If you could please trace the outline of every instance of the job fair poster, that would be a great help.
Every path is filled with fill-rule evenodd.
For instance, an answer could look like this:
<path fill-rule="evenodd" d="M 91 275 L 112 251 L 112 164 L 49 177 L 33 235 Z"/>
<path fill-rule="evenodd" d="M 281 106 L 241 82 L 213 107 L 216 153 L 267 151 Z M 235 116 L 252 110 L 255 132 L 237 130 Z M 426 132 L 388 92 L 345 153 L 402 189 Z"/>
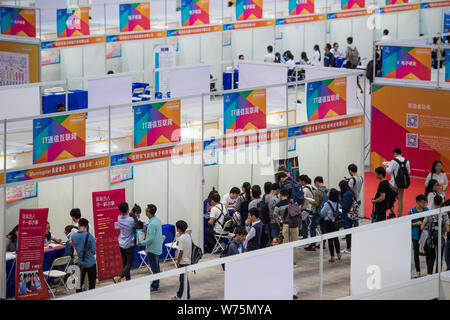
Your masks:
<path fill-rule="evenodd" d="M 188 26 L 208 24 L 210 23 L 209 16 L 209 0 L 181 0 L 181 18 L 183 27 Z"/>
<path fill-rule="evenodd" d="M 365 6 L 365 0 L 341 0 L 341 8 L 342 10 L 351 9 L 357 9 L 364 8 Z"/>
<path fill-rule="evenodd" d="M 118 209 L 118 205 L 125 200 L 125 189 L 121 189 L 93 192 L 92 195 L 94 226 L 96 238 L 96 257 L 98 276 L 99 281 L 110 279 L 120 274 L 122 270 L 122 260 L 118 242 L 120 231 L 118 224 L 118 218 L 121 214 Z"/>
<path fill-rule="evenodd" d="M 150 146 L 180 141 L 180 100 L 174 100 L 172 101 L 154 103 L 147 105 L 134 106 L 134 148 Z"/>
<path fill-rule="evenodd" d="M 0 7 L 0 15 L 1 33 L 6 35 L 17 36 L 32 37 L 36 37 L 36 10 L 34 9 L 15 8 L 5 7 Z"/>
<path fill-rule="evenodd" d="M 252 130 L 266 129 L 266 89 L 259 89 L 255 90 L 249 90 L 224 94 L 224 133 L 226 134 Z"/>
<path fill-rule="evenodd" d="M 390 86 L 381 86 L 373 85 L 372 96 L 371 152 L 371 170 L 381 166 L 383 162 L 392 160 L 392 150 L 400 147 L 404 156 L 410 161 L 411 171 L 411 176 L 426 177 L 434 160 L 438 160 L 448 164 L 450 160 L 450 110 L 447 105 L 450 100 L 450 92 L 443 90 L 422 89 Z"/>
<path fill-rule="evenodd" d="M 90 35 L 89 26 L 89 7 L 81 7 L 79 8 L 73 8 L 57 9 L 57 37 L 72 37 Z"/>
<path fill-rule="evenodd" d="M 293 15 L 308 14 L 314 13 L 314 0 L 289 0 L 289 15 Z"/>
<path fill-rule="evenodd" d="M 263 0 L 236 0 L 236 20 L 243 20 L 262 19 L 263 15 L 262 16 L 263 10 Z"/>
<path fill-rule="evenodd" d="M 408 0 L 386 0 L 386 5 L 402 4 L 408 3 Z"/>
<path fill-rule="evenodd" d="M 320 81 L 310 82 L 307 85 L 307 117 L 308 121 L 319 120 L 321 119 L 339 116 L 347 114 L 347 103 L 346 99 L 347 83 L 347 77 Z"/>
<path fill-rule="evenodd" d="M 85 156 L 85 144 L 86 127 L 85 123 L 86 113 L 75 114 L 36 119 L 33 120 L 33 164 L 49 162 Z"/>
<path fill-rule="evenodd" d="M 48 212 L 48 208 L 44 209 L 20 209 L 19 214 L 19 231 L 17 246 L 16 271 L 15 296 L 16 300 L 36 300 L 49 298 L 49 296 L 42 268 L 44 255 L 44 242 Z"/>
<path fill-rule="evenodd" d="M 133 3 L 121 4 L 119 5 L 120 27 L 120 32 L 141 31 L 150 29 L 150 2 L 144 2 L 142 3 Z"/>
<path fill-rule="evenodd" d="M 431 80 L 431 48 L 407 47 L 383 46 L 382 51 L 382 76 L 386 78 L 418 80 Z"/>

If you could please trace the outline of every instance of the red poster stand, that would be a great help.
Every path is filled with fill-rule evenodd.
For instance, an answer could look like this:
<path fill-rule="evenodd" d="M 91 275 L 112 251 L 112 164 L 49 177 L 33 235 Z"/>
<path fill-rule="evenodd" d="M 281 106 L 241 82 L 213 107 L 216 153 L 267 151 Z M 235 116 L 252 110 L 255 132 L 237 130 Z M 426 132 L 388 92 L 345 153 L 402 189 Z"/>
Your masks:
<path fill-rule="evenodd" d="M 48 291 L 42 269 L 44 254 L 44 242 L 48 213 L 48 208 L 44 209 L 20 209 L 19 218 L 19 229 L 17 254 L 16 263 L 16 282 L 15 286 L 16 294 L 16 300 L 36 300 L 45 299 L 49 297 Z"/>
<path fill-rule="evenodd" d="M 97 254 L 96 252 L 98 276 L 99 281 L 111 279 L 121 273 L 122 269 L 122 260 L 118 242 L 118 238 L 120 233 L 120 229 L 116 228 L 115 224 L 118 220 L 118 216 L 122 213 L 118 210 L 118 205 L 125 200 L 125 189 L 116 189 L 118 190 L 101 191 L 92 193 L 93 206 L 94 224 L 96 239 Z"/>

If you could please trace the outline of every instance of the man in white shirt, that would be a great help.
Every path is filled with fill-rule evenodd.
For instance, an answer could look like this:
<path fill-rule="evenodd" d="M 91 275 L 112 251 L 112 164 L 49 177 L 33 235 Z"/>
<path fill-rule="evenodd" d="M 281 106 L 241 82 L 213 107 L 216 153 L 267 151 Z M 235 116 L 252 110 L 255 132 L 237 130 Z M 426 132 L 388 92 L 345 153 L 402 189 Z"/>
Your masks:
<path fill-rule="evenodd" d="M 224 216 L 228 214 L 227 208 L 221 203 L 220 202 L 220 196 L 217 192 L 216 194 L 212 195 L 211 199 L 212 207 L 210 213 L 210 218 L 208 222 L 208 225 L 213 227 L 214 232 L 217 234 L 223 234 L 224 232 L 223 228 L 224 220 Z"/>
<path fill-rule="evenodd" d="M 72 221 L 72 225 L 76 227 L 78 227 L 78 222 L 81 218 L 81 212 L 79 208 L 73 208 L 72 210 L 71 208 L 70 214 Z M 87 230 L 87 232 L 95 236 L 94 233 L 94 228 L 89 224 Z M 71 235 L 79 231 L 75 228 L 72 228 Z"/>
<path fill-rule="evenodd" d="M 240 193 L 240 189 L 237 187 L 233 187 L 230 191 L 229 193 L 225 194 L 222 198 L 222 202 L 225 206 L 225 207 L 229 209 L 233 209 Z"/>
<path fill-rule="evenodd" d="M 333 47 L 330 51 L 335 57 L 335 58 L 339 57 L 343 57 L 344 53 L 342 49 L 338 47 L 340 46 L 339 45 L 336 41 L 333 45 Z"/>
<path fill-rule="evenodd" d="M 401 149 L 397 148 L 393 150 L 394 155 L 394 159 L 390 161 L 387 167 L 386 172 L 390 174 L 391 178 L 389 182 L 398 193 L 398 217 L 401 217 L 403 208 L 403 203 L 404 189 L 398 188 L 395 182 L 395 177 L 397 176 L 400 166 L 397 160 L 401 163 L 405 163 L 405 166 L 409 176 L 410 172 L 410 164 L 408 160 L 401 156 L 402 152 Z M 391 217 L 396 215 L 394 213 L 394 208 L 391 208 Z"/>
<path fill-rule="evenodd" d="M 178 234 L 180 235 L 177 242 L 178 253 L 177 260 L 177 267 L 183 267 L 187 266 L 191 264 L 192 244 L 192 239 L 190 235 L 186 231 L 188 227 L 187 223 L 182 220 L 176 221 L 176 229 Z M 171 298 L 174 300 L 181 300 L 183 295 L 184 287 L 184 274 L 182 273 L 179 278 L 179 289 L 176 295 Z M 189 279 L 187 282 L 187 299 L 190 300 L 190 290 Z"/>
<path fill-rule="evenodd" d="M 268 52 L 264 57 L 264 62 L 269 62 L 273 63 L 275 60 L 275 55 L 273 53 L 273 48 L 270 44 L 267 48 L 267 52 Z"/>
<path fill-rule="evenodd" d="M 392 37 L 390 36 L 389 35 L 389 31 L 388 29 L 384 29 L 383 34 L 381 41 L 387 42 L 388 41 L 392 41 Z"/>

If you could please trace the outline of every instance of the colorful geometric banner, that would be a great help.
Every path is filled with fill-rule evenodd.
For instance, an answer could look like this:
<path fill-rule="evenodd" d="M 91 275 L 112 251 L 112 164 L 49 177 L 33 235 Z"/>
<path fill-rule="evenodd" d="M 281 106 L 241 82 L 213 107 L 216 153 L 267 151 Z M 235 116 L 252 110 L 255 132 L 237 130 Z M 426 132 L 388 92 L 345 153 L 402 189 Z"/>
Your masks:
<path fill-rule="evenodd" d="M 426 177 L 430 170 L 432 162 L 439 159 L 443 163 L 450 163 L 450 146 L 449 142 L 450 132 L 450 110 L 448 106 L 450 99 L 450 91 L 401 87 L 374 85 L 372 91 L 371 153 L 371 167 L 372 171 L 386 161 L 390 161 L 393 157 L 392 151 L 396 148 L 401 148 L 403 156 L 410 161 L 411 171 L 411 176 Z"/>
<path fill-rule="evenodd" d="M 289 0 L 289 15 L 309 14 L 314 13 L 314 0 Z"/>
<path fill-rule="evenodd" d="M 307 117 L 308 121 L 311 121 L 343 115 L 347 113 L 346 93 L 347 89 L 347 78 L 340 78 L 320 81 L 310 82 L 307 85 Z"/>
<path fill-rule="evenodd" d="M 1 32 L 2 34 L 18 36 L 32 37 L 36 37 L 36 9 L 11 8 L 5 7 L 0 7 L 0 12 Z"/>
<path fill-rule="evenodd" d="M 43 272 L 44 242 L 48 213 L 48 208 L 44 209 L 20 209 L 19 216 L 19 225 L 17 245 L 16 269 L 15 300 L 37 300 L 49 298 L 49 294 Z"/>
<path fill-rule="evenodd" d="M 446 49 L 445 52 L 445 80 L 446 82 L 450 82 L 450 49 Z"/>
<path fill-rule="evenodd" d="M 382 51 L 382 76 L 386 78 L 418 80 L 431 80 L 431 48 L 400 47 L 388 46 L 383 46 Z"/>
<path fill-rule="evenodd" d="M 210 23 L 209 14 L 209 0 L 182 0 L 181 5 L 181 18 L 182 22 L 181 23 L 183 27 L 187 26 L 208 24 Z"/>
<path fill-rule="evenodd" d="M 258 130 L 266 128 L 266 89 L 260 89 L 256 90 L 249 90 L 224 94 L 224 133 L 227 134 L 251 130 Z"/>
<path fill-rule="evenodd" d="M 80 7 L 82 8 L 62 9 L 57 9 L 57 37 L 72 37 L 90 35 L 89 24 L 89 7 Z"/>
<path fill-rule="evenodd" d="M 137 148 L 162 144 L 180 141 L 180 100 L 167 101 L 169 102 L 154 103 L 147 105 L 134 106 L 134 148 Z"/>
<path fill-rule="evenodd" d="M 37 119 L 33 120 L 33 164 L 49 162 L 85 156 L 85 142 L 86 128 L 85 123 L 86 113 L 76 114 Z"/>
<path fill-rule="evenodd" d="M 92 192 L 93 213 L 97 252 L 96 259 L 99 281 L 110 279 L 120 274 L 122 270 L 122 260 L 118 240 L 120 230 L 116 224 L 121 213 L 118 209 L 119 203 L 126 201 L 125 194 L 125 189 L 119 189 L 115 190 Z"/>
<path fill-rule="evenodd" d="M 120 27 L 120 32 L 141 31 L 150 29 L 150 2 L 145 2 L 143 3 L 137 3 L 121 4 L 119 5 Z"/>
<path fill-rule="evenodd" d="M 390 5 L 401 4 L 408 3 L 408 0 L 386 0 L 386 5 Z"/>
<path fill-rule="evenodd" d="M 263 0 L 236 0 L 236 20 L 243 20 L 262 19 L 263 15 Z"/>
<path fill-rule="evenodd" d="M 364 8 L 365 6 L 365 0 L 341 0 L 341 10 L 353 9 L 357 9 Z"/>

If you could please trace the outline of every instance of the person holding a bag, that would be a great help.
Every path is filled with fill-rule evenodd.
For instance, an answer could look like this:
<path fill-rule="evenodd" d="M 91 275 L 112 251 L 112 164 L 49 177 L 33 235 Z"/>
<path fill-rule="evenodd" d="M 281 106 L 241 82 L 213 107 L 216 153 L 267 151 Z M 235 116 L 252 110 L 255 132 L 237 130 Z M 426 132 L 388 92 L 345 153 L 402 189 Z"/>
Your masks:
<path fill-rule="evenodd" d="M 339 184 L 341 200 L 340 198 L 340 204 L 342 208 L 342 212 L 345 224 L 344 227 L 346 229 L 358 226 L 359 210 L 360 202 L 357 198 L 353 190 L 349 186 L 347 180 L 342 180 Z M 351 253 L 351 234 L 346 234 L 346 249 L 343 250 L 343 253 Z"/>
<path fill-rule="evenodd" d="M 79 283 L 80 287 L 76 289 L 77 293 L 82 291 L 82 285 L 87 273 L 89 284 L 89 290 L 95 289 L 97 274 L 95 254 L 96 252 L 96 246 L 95 239 L 87 230 L 89 223 L 87 219 L 81 218 L 78 222 L 78 232 L 74 233 L 71 237 L 70 243 L 75 249 L 78 254 L 78 262 L 77 264 L 80 268 L 81 274 L 81 278 Z"/>
<path fill-rule="evenodd" d="M 339 195 L 336 189 L 332 188 L 329 192 L 328 197 L 329 200 L 326 202 L 320 212 L 320 216 L 324 218 L 325 222 L 325 233 L 329 233 L 333 232 L 338 231 L 343 223 L 343 219 L 342 214 L 339 210 Z M 341 258 L 340 247 L 340 243 L 338 237 L 336 237 L 328 240 L 330 256 L 331 256 L 329 262 L 332 263 L 336 261 L 335 256 L 335 249 L 339 261 Z"/>

